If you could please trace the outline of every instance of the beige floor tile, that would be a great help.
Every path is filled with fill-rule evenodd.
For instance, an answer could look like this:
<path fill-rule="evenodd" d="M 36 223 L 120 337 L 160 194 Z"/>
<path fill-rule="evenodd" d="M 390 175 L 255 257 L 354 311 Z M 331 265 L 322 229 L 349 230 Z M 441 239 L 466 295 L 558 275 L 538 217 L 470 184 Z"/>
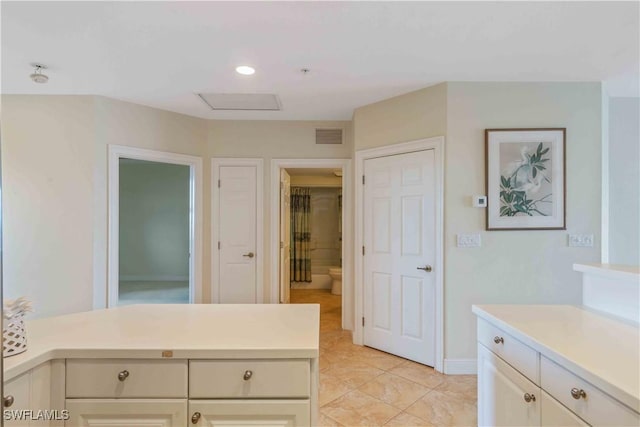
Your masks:
<path fill-rule="evenodd" d="M 476 424 L 476 376 L 446 376 L 435 372 L 432 368 L 391 355 L 371 348 L 353 345 L 351 331 L 341 330 L 341 297 L 333 295 L 327 290 L 291 290 L 291 303 L 320 303 L 321 330 L 320 335 L 320 395 L 319 400 L 321 404 L 319 426 L 359 427 L 380 425 L 386 423 L 390 426 L 463 426 Z M 414 403 L 408 402 L 422 390 L 426 390 L 426 394 L 416 396 Z M 409 404 L 403 413 L 400 408 Z"/>
<path fill-rule="evenodd" d="M 398 415 L 389 421 L 385 426 L 400 427 L 431 427 L 431 425 L 425 421 L 419 418 L 405 412 L 403 412 Z"/>
<path fill-rule="evenodd" d="M 434 390 L 428 393 L 404 411 L 410 414 L 419 417 L 431 425 L 440 426 L 456 426 L 460 427 L 477 425 L 477 406 L 475 400 L 454 397 Z"/>
<path fill-rule="evenodd" d="M 320 412 L 318 420 L 318 427 L 343 427 L 343 425 L 332 419 L 321 411 Z"/>
<path fill-rule="evenodd" d="M 402 364 L 406 362 L 406 359 L 401 358 L 397 356 L 374 349 L 367 347 L 362 347 L 362 352 L 359 356 L 364 362 L 369 364 L 379 369 L 385 370 L 389 370 Z"/>
<path fill-rule="evenodd" d="M 357 389 L 372 396 L 386 403 L 403 410 L 412 404 L 431 390 L 421 385 L 389 373 L 385 373 L 366 383 Z"/>
<path fill-rule="evenodd" d="M 397 375 L 409 380 L 420 384 L 429 388 L 434 388 L 441 384 L 444 381 L 445 375 L 436 372 L 433 368 L 413 362 L 408 361 L 388 371 L 391 373 Z"/>
<path fill-rule="evenodd" d="M 460 397 L 473 400 L 477 399 L 477 375 L 450 375 L 444 377 L 444 381 L 436 387 L 436 390 L 445 394 L 456 397 Z"/>
<path fill-rule="evenodd" d="M 320 376 L 319 399 L 319 406 L 322 406 L 331 401 L 345 394 L 354 388 L 334 376 L 321 373 Z"/>
<path fill-rule="evenodd" d="M 341 363 L 334 364 L 322 373 L 324 373 L 339 378 L 348 385 L 355 388 L 375 378 L 384 373 L 385 372 L 357 360 L 346 360 Z"/>
<path fill-rule="evenodd" d="M 346 426 L 382 426 L 401 411 L 393 406 L 386 404 L 368 395 L 357 390 L 354 390 L 329 403 L 323 407 L 323 412 L 333 419 Z"/>

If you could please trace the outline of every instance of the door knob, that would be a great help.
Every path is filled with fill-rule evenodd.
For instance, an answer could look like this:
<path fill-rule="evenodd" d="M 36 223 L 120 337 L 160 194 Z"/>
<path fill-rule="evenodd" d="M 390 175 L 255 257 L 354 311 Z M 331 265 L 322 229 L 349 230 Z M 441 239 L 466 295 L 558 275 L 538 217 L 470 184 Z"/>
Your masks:
<path fill-rule="evenodd" d="M 426 272 L 430 272 L 432 271 L 432 267 L 429 265 L 427 265 L 423 267 L 417 267 L 418 270 L 424 270 Z"/>
<path fill-rule="evenodd" d="M 252 252 L 250 252 L 246 254 L 243 254 L 243 257 L 253 258 L 256 255 Z"/>

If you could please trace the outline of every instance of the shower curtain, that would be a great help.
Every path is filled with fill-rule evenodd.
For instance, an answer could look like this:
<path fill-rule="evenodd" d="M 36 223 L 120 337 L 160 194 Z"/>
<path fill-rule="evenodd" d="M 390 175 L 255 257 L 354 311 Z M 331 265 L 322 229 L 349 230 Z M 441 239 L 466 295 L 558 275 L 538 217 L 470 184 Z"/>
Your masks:
<path fill-rule="evenodd" d="M 291 254 L 290 259 L 291 281 L 302 282 L 312 282 L 311 268 L 310 245 L 311 232 L 310 228 L 311 202 L 310 188 L 294 188 L 291 189 Z"/>

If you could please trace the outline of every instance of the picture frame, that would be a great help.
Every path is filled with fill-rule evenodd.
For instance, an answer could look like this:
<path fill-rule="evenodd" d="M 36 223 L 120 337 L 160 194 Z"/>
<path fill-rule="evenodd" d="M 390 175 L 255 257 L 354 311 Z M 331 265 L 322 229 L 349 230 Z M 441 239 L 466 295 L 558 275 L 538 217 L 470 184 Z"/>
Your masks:
<path fill-rule="evenodd" d="M 487 231 L 510 230 L 566 230 L 566 128 L 517 128 L 515 129 L 485 129 L 485 180 L 487 199 L 486 227 Z"/>

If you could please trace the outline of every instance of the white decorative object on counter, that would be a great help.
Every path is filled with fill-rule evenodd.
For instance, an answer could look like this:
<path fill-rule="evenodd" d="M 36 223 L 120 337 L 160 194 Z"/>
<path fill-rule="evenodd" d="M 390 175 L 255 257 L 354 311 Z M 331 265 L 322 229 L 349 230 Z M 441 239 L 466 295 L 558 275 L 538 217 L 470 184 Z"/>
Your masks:
<path fill-rule="evenodd" d="M 3 357 L 6 357 L 22 353 L 27 349 L 26 331 L 24 321 L 24 317 L 26 313 L 32 311 L 31 302 L 22 297 L 15 300 L 8 300 L 4 302 L 3 317 Z"/>

